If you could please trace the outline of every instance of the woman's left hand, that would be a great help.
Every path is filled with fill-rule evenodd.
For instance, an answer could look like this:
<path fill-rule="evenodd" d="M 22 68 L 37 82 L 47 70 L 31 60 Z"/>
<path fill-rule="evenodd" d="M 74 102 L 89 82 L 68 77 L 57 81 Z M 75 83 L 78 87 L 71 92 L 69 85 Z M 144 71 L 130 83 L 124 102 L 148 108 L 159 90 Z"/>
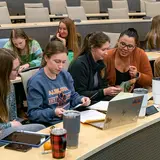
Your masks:
<path fill-rule="evenodd" d="M 82 105 L 82 106 L 86 106 L 90 105 L 91 101 L 88 97 L 84 97 L 81 99 Z"/>
<path fill-rule="evenodd" d="M 20 67 L 18 72 L 20 73 L 21 72 L 25 69 L 29 68 L 30 67 L 28 63 L 26 64 L 25 64 L 21 66 Z"/>
<path fill-rule="evenodd" d="M 137 76 L 137 72 L 138 74 L 137 68 L 134 66 L 129 66 L 129 73 L 131 77 L 132 78 L 136 78 Z"/>

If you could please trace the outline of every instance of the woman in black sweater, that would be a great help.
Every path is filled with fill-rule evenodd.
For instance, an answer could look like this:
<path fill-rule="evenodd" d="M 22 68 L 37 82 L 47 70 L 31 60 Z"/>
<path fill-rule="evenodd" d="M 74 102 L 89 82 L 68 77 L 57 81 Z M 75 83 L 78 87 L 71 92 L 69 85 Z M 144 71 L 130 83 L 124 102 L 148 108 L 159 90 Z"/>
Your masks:
<path fill-rule="evenodd" d="M 108 36 L 102 32 L 97 32 L 89 34 L 85 37 L 82 49 L 80 53 L 74 60 L 70 65 L 68 70 L 72 76 L 74 80 L 74 85 L 77 92 L 82 95 L 90 97 L 92 101 L 92 103 L 96 101 L 96 102 L 102 100 L 110 100 L 110 99 L 121 91 L 121 89 L 117 87 L 109 87 L 106 78 L 106 72 L 105 65 L 103 62 L 103 58 L 105 54 L 106 54 L 110 44 L 110 40 Z"/>

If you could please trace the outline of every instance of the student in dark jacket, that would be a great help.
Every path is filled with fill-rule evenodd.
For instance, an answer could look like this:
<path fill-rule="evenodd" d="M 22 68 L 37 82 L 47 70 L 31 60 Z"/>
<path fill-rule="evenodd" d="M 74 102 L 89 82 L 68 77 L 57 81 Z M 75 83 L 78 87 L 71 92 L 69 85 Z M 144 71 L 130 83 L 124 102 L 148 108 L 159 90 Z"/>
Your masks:
<path fill-rule="evenodd" d="M 92 102 L 103 100 L 110 100 L 110 99 L 121 91 L 121 89 L 116 87 L 109 87 L 106 78 L 105 64 L 103 62 L 103 58 L 105 54 L 106 54 L 110 44 L 110 40 L 108 36 L 102 32 L 97 32 L 89 34 L 85 37 L 81 52 L 80 53 L 70 65 L 68 70 L 72 76 L 74 80 L 74 82 L 75 90 L 80 94 L 91 98 Z"/>

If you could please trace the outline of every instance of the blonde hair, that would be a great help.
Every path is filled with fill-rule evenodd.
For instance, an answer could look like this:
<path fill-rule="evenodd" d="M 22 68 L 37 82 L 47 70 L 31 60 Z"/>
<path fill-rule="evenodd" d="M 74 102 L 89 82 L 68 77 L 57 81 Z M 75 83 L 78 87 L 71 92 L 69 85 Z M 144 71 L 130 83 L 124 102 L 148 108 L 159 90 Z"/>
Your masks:
<path fill-rule="evenodd" d="M 154 17 L 152 21 L 150 32 L 149 31 L 146 37 L 147 47 L 149 49 L 150 49 L 160 49 L 160 15 L 158 15 Z M 156 48 L 155 48 L 155 44 L 156 46 Z M 156 44 L 155 43 L 156 41 Z"/>

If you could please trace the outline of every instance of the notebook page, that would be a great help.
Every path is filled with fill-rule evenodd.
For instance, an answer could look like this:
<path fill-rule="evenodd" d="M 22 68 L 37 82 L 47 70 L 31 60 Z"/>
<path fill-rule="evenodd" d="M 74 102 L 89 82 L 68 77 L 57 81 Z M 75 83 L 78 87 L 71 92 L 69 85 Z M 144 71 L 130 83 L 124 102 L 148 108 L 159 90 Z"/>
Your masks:
<path fill-rule="evenodd" d="M 105 117 L 106 115 L 102 113 L 95 110 L 85 110 L 87 111 L 80 112 L 81 117 L 80 115 L 80 121 L 83 123 L 87 123 L 101 121 L 105 120 Z"/>
<path fill-rule="evenodd" d="M 90 109 L 102 111 L 107 111 L 108 109 L 109 101 L 101 101 L 99 102 L 94 104 L 88 107 Z"/>

